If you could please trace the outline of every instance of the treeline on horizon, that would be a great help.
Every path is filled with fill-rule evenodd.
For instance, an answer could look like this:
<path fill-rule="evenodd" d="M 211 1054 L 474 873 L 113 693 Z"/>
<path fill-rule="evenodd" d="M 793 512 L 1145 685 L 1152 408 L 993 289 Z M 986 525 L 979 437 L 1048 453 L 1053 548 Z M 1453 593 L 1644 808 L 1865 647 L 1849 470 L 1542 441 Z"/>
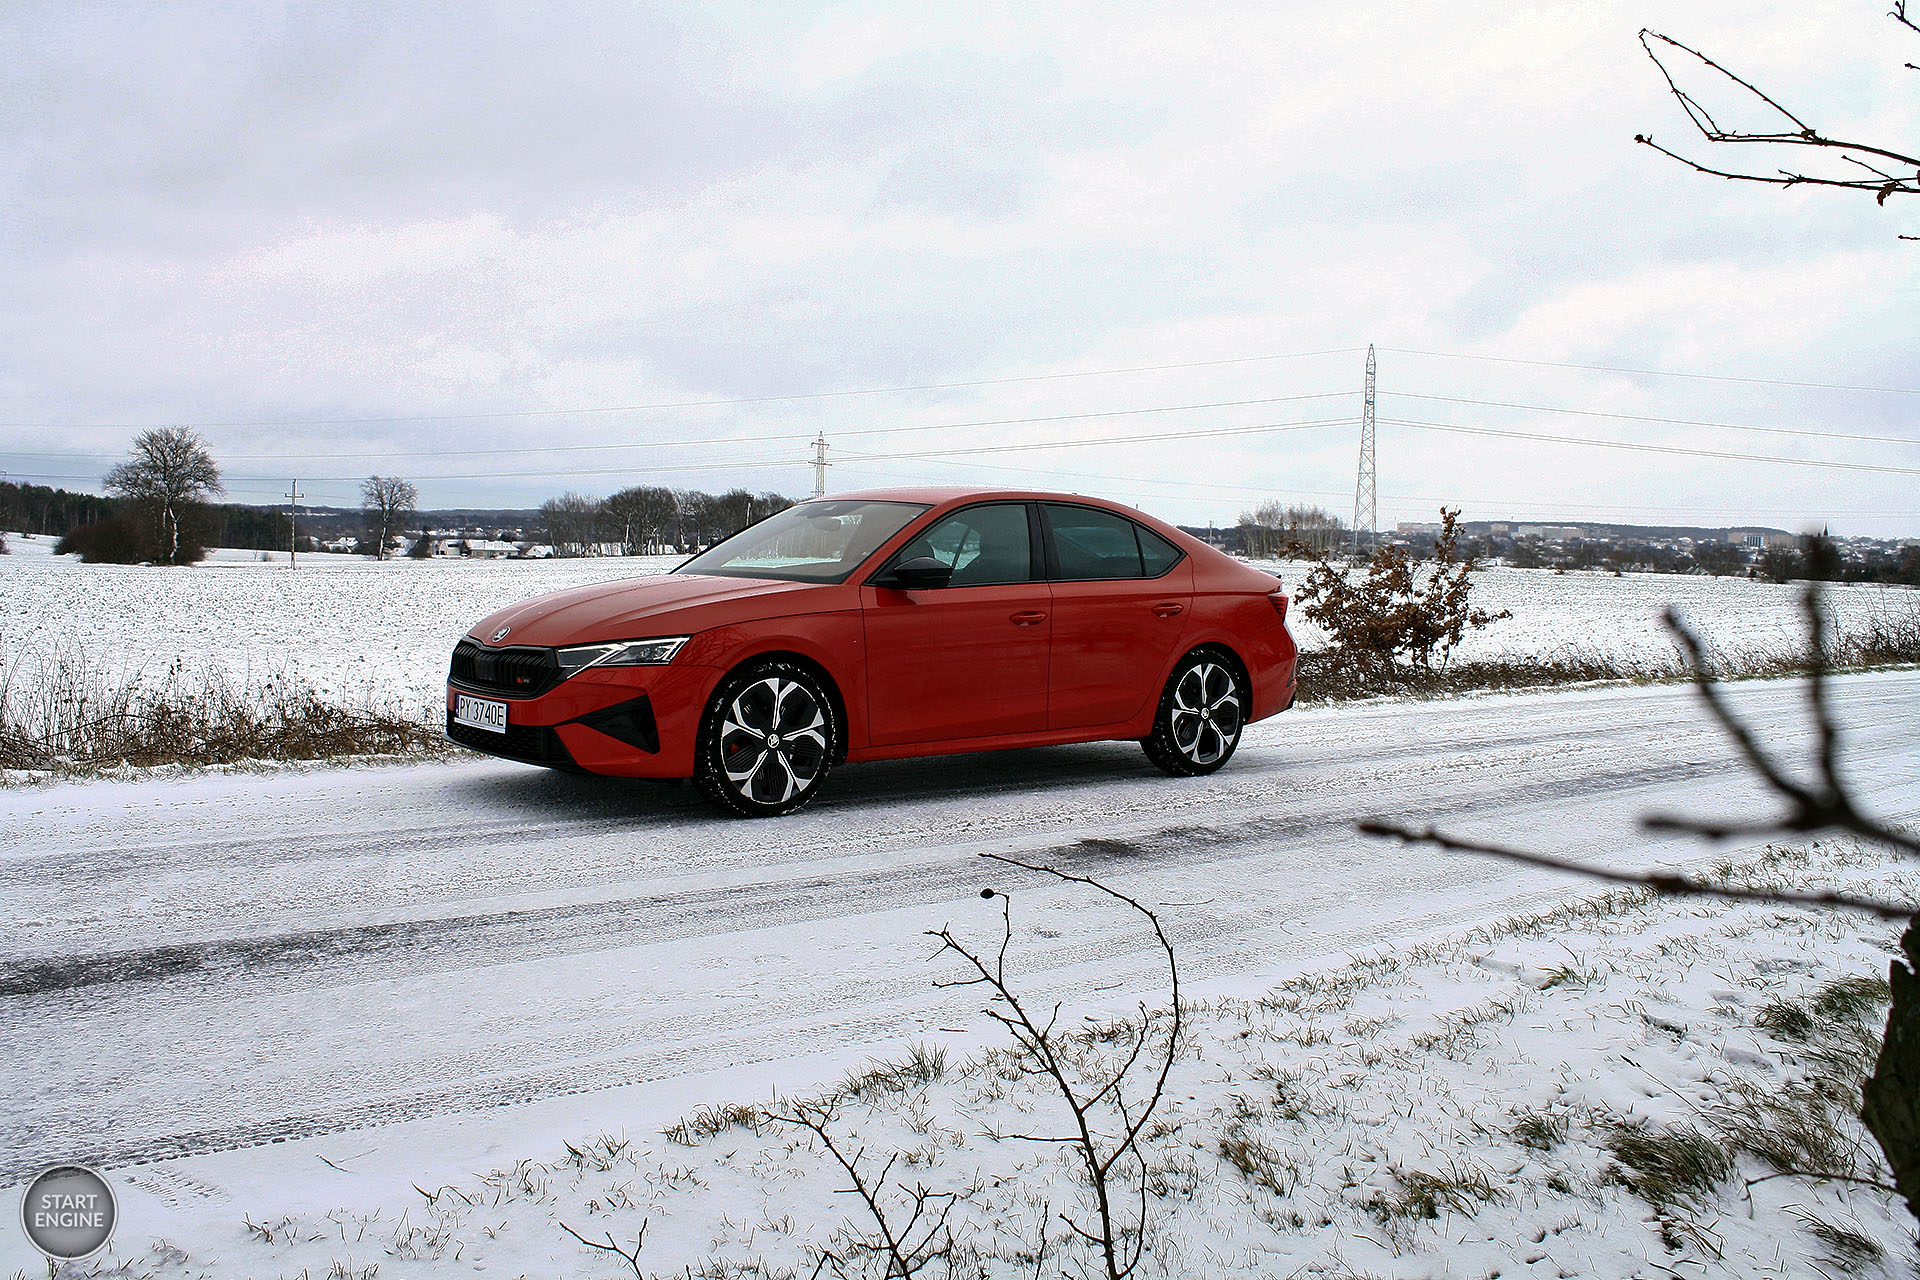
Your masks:
<path fill-rule="evenodd" d="M 496 533 L 517 528 L 523 540 L 551 545 L 555 555 L 690 553 L 793 504 L 796 500 L 772 491 L 732 489 L 722 493 L 637 485 L 600 498 L 567 492 L 528 512 L 460 511 L 470 527 Z M 1462 553 L 1479 562 L 1497 558 L 1509 567 L 1620 572 L 1699 573 L 1786 581 L 1805 577 L 1809 568 L 1797 548 L 1771 547 L 1754 554 L 1722 543 L 1680 551 L 1636 538 L 1587 538 L 1556 545 L 1518 537 L 1484 536 L 1463 541 Z M 135 503 L 118 499 L 11 481 L 0 483 L 0 530 L 61 537 L 71 550 L 91 550 L 90 558 L 134 562 L 143 558 Z M 1317 554 L 1338 554 L 1349 544 L 1350 527 L 1322 508 L 1265 503 L 1213 534 L 1224 550 L 1259 558 L 1275 558 L 1298 546 Z M 265 551 L 287 551 L 289 531 L 286 508 L 203 502 L 184 512 L 181 533 L 202 555 L 209 546 Z M 1842 546 L 1839 580 L 1920 586 L 1920 546 L 1875 555 Z M 360 533 L 363 552 L 375 551 L 365 511 L 332 507 L 300 515 L 301 551 L 312 550 L 318 537 Z M 450 512 L 411 512 L 400 527 L 417 535 L 427 534 L 434 518 Z M 1427 540 L 1417 534 L 1406 540 L 1417 552 Z"/>
<path fill-rule="evenodd" d="M 616 546 L 627 555 L 663 549 L 703 547 L 796 502 L 776 492 L 735 489 L 717 494 L 696 490 L 639 485 L 599 499 L 571 492 L 549 500 L 523 521 L 520 513 L 498 513 L 515 519 L 511 526 L 472 518 L 473 528 L 516 528 L 530 540 L 545 540 L 560 555 L 600 554 Z M 97 553 L 99 559 L 129 561 L 142 558 L 136 502 L 11 481 L 0 483 L 0 529 L 61 538 Z M 181 522 L 183 539 L 203 553 L 212 546 L 265 551 L 287 551 L 291 534 L 286 508 L 229 503 L 184 503 Z M 358 534 L 367 553 L 374 551 L 365 511 L 335 508 L 301 513 L 298 522 L 302 550 L 311 550 L 316 538 Z M 412 512 L 400 523 L 405 532 L 426 535 L 435 512 Z M 471 518 L 487 513 L 465 512 Z"/>

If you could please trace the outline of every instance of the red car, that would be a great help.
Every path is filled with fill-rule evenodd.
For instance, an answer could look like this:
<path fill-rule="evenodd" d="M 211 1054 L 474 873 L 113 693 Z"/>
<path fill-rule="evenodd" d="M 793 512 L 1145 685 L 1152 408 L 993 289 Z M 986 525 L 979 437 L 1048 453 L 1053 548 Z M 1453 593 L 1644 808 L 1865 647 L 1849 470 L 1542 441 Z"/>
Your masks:
<path fill-rule="evenodd" d="M 1153 764 L 1171 775 L 1207 775 L 1230 759 L 1245 725 L 1287 709 L 1294 699 L 1296 647 L 1286 624 L 1288 599 L 1280 582 L 1143 513 L 1103 500 L 1047 493 L 967 489 L 872 491 L 807 501 L 764 519 L 663 575 L 613 581 L 537 597 L 490 614 L 454 647 L 447 694 L 447 733 L 457 743 L 518 761 L 603 775 L 692 779 L 713 803 L 744 816 L 782 815 L 810 802 L 836 763 L 1113 739 L 1139 740 Z"/>

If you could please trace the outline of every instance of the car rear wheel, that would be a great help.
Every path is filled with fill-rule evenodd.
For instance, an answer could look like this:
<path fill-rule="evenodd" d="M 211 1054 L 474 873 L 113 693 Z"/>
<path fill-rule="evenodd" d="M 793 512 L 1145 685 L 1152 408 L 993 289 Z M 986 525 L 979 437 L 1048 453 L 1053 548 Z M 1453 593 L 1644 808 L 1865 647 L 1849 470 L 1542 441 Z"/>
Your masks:
<path fill-rule="evenodd" d="M 1172 776 L 1197 776 L 1212 773 L 1224 765 L 1237 747 L 1249 702 L 1249 691 L 1236 666 L 1220 652 L 1200 649 L 1184 657 L 1171 674 L 1160 701 L 1152 733 L 1140 743 L 1152 764 Z"/>
<path fill-rule="evenodd" d="M 730 813 L 751 818 L 787 814 L 811 802 L 828 775 L 837 750 L 840 732 L 833 700 L 814 673 L 796 663 L 774 660 L 743 667 L 724 678 L 709 703 L 698 736 L 695 783 L 708 800 Z"/>

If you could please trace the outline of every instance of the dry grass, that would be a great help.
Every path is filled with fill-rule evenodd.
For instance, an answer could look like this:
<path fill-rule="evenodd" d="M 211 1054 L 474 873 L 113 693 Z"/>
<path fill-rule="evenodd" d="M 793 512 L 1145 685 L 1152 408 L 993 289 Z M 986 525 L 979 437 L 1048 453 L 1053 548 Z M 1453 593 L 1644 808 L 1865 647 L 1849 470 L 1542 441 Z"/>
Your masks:
<path fill-rule="evenodd" d="M 444 754 L 449 749 L 438 727 L 421 719 L 418 709 L 366 701 L 356 706 L 329 697 L 288 675 L 240 680 L 217 668 L 195 671 L 179 661 L 158 675 L 109 676 L 69 653 L 45 662 L 9 662 L 0 676 L 0 769 L 60 776 L 95 774 L 121 768 L 227 765 L 255 761 L 310 761 L 346 756 L 424 756 Z"/>
<path fill-rule="evenodd" d="M 1687 1201 L 1704 1199 L 1734 1175 L 1734 1160 L 1719 1142 L 1689 1125 L 1661 1128 L 1643 1123 L 1621 1121 L 1614 1124 L 1605 1141 L 1616 1162 L 1610 1177 L 1657 1208 L 1666 1208 Z"/>

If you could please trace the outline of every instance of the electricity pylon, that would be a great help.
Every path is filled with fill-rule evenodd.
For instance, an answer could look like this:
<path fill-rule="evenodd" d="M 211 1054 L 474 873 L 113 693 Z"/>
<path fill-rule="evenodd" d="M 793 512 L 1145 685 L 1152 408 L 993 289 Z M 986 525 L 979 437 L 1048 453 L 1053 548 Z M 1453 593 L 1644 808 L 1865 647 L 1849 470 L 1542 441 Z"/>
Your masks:
<path fill-rule="evenodd" d="M 1374 347 L 1370 343 L 1367 355 L 1361 439 L 1352 534 L 1352 548 L 1354 555 L 1359 553 L 1363 531 L 1369 548 L 1373 547 L 1377 525 L 1375 410 L 1376 363 Z"/>

